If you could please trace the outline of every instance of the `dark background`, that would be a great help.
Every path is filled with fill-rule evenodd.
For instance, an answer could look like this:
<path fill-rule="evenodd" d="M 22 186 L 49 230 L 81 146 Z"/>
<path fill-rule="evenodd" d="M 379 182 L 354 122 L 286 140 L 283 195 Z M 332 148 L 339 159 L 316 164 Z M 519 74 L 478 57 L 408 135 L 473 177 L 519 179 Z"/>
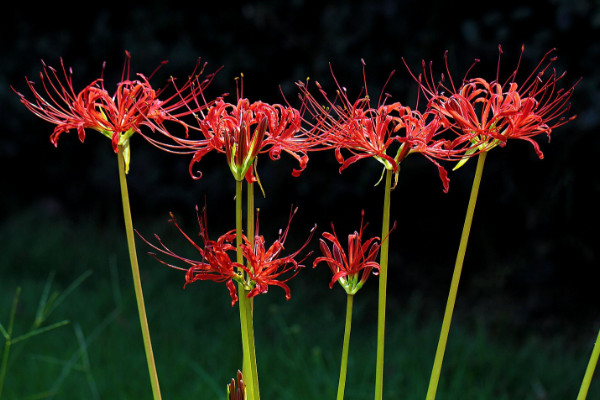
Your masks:
<path fill-rule="evenodd" d="M 457 307 L 463 315 L 473 314 L 525 326 L 548 334 L 576 323 L 591 333 L 599 324 L 598 205 L 600 182 L 597 175 L 599 113 L 600 1 L 480 2 L 476 4 L 441 1 L 273 1 L 203 2 L 199 5 L 153 1 L 111 8 L 102 1 L 76 8 L 46 1 L 42 6 L 12 4 L 4 9 L 0 35 L 0 111 L 3 121 L 0 154 L 3 181 L 0 208 L 5 216 L 29 209 L 61 215 L 76 222 L 93 218 L 101 229 L 107 219 L 121 217 L 116 161 L 106 138 L 91 131 L 82 145 L 74 134 L 63 134 L 56 150 L 48 140 L 53 127 L 35 117 L 22 106 L 9 86 L 27 94 L 24 76 L 37 81 L 41 60 L 58 68 L 60 56 L 73 68 L 76 90 L 99 76 L 104 60 L 108 87 L 120 77 L 125 49 L 132 53 L 132 71 L 148 74 L 163 60 L 169 60 L 152 81 L 160 87 L 170 75 L 184 77 L 191 72 L 198 57 L 208 62 L 207 72 L 225 66 L 208 90 L 214 95 L 229 92 L 235 96 L 235 77 L 244 74 L 244 95 L 252 100 L 282 102 L 280 88 L 294 102 L 294 82 L 308 78 L 329 84 L 329 61 L 340 81 L 352 91 L 362 87 L 361 59 L 365 59 L 371 94 L 376 94 L 392 70 L 398 71 L 387 90 L 397 99 L 411 105 L 417 92 L 401 59 L 417 70 L 422 59 L 431 60 L 441 73 L 443 52 L 449 50 L 449 63 L 455 79 L 460 79 L 476 57 L 482 60 L 475 72 L 491 79 L 495 76 L 499 44 L 503 46 L 502 71 L 507 77 L 525 44 L 520 76 L 524 78 L 545 52 L 556 46 L 558 72 L 568 71 L 562 87 L 570 86 L 582 77 L 572 98 L 572 111 L 578 119 L 554 131 L 550 145 L 541 137 L 545 160 L 539 160 L 528 143 L 510 143 L 506 148 L 494 150 L 488 157 Z M 416 155 L 404 162 L 398 186 L 392 195 L 392 217 L 399 225 L 392 238 L 391 306 L 418 292 L 439 309 L 445 300 L 475 165 L 473 162 L 451 175 L 450 193 L 444 195 L 435 167 Z M 275 163 L 263 156 L 258 169 L 268 197 L 258 197 L 264 231 L 284 226 L 291 203 L 301 207 L 289 240 L 302 240 L 312 223 L 325 230 L 332 220 L 341 236 L 358 227 L 361 208 L 366 209 L 370 236 L 379 234 L 383 186 L 374 186 L 381 173 L 378 162 L 363 159 L 339 175 L 333 154 L 313 154 L 306 170 L 298 179 L 290 176 L 294 163 L 288 156 Z M 165 217 L 170 210 L 185 218 L 194 216 L 193 205 L 208 202 L 210 226 L 233 228 L 233 184 L 222 155 L 211 155 L 200 165 L 205 177 L 195 182 L 187 175 L 188 158 L 163 153 L 134 137 L 129 181 L 135 221 Z"/>

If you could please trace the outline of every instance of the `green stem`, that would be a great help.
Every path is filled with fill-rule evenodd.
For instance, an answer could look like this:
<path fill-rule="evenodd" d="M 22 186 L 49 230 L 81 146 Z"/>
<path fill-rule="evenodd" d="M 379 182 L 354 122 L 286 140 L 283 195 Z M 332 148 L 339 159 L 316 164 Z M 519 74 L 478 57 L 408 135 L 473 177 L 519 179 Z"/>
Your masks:
<path fill-rule="evenodd" d="M 0 398 L 2 397 L 2 393 L 4 385 L 6 374 L 8 367 L 9 355 L 10 351 L 13 341 L 12 335 L 14 326 L 14 321 L 21 292 L 21 288 L 17 287 L 16 293 L 14 297 L 10 315 L 8 327 L 6 330 L 2 327 L 2 333 L 5 339 L 4 347 L 2 353 L 2 363 L 0 369 Z"/>
<path fill-rule="evenodd" d="M 255 228 L 255 223 L 254 188 L 254 184 L 248 181 L 247 185 L 247 237 L 253 245 L 254 244 Z"/>
<path fill-rule="evenodd" d="M 150 378 L 154 400 L 161 399 L 161 395 L 151 342 L 145 307 L 138 263 L 136 252 L 133 227 L 126 178 L 125 163 L 123 153 L 123 146 L 118 146 L 118 156 L 119 176 L 123 206 L 124 218 L 128 246 L 138 311 Z"/>
<path fill-rule="evenodd" d="M 383 210 L 382 237 L 380 252 L 380 265 L 379 282 L 378 305 L 377 345 L 376 364 L 375 400 L 381 400 L 383 395 L 384 348 L 385 334 L 385 321 L 386 303 L 387 281 L 388 263 L 389 241 L 390 209 L 391 186 L 392 170 L 386 168 L 385 188 Z"/>
<path fill-rule="evenodd" d="M 584 376 L 580 390 L 578 395 L 577 400 L 585 400 L 587 396 L 598 360 L 600 356 L 600 329 L 592 352 L 592 353 Z"/>
<path fill-rule="evenodd" d="M 337 396 L 337 400 L 343 400 L 344 396 L 347 372 L 349 345 L 351 329 L 352 314 L 353 304 L 353 295 L 349 294 L 347 296 L 347 300 L 346 319 L 341 362 L 340 373 Z"/>
<path fill-rule="evenodd" d="M 250 353 L 250 366 L 253 372 L 252 376 L 254 379 L 253 386 L 255 391 L 254 396 L 255 400 L 259 400 L 260 398 L 258 377 L 257 364 L 255 350 L 255 339 L 253 322 L 254 300 L 252 297 L 249 301 L 249 315 L 247 320 L 248 326 L 248 338 Z M 248 182 L 246 183 L 247 190 L 247 238 L 254 247 L 255 229 L 254 183 Z"/>
<path fill-rule="evenodd" d="M 477 200 L 484 164 L 486 158 L 487 152 L 483 152 L 479 154 L 474 178 L 462 233 L 449 292 L 437 348 L 427 393 L 426 400 L 431 400 L 435 399 L 441 371 L 443 359 L 447 343 L 454 307 L 456 300 L 458 288 L 466 251 L 469 235 L 471 228 L 475 207 Z"/>
<path fill-rule="evenodd" d="M 243 361 L 243 376 L 246 383 L 247 397 L 248 400 L 259 400 L 258 383 L 255 352 L 254 347 L 254 333 L 251 301 L 247 296 L 249 291 L 245 288 L 243 283 L 238 283 L 239 297 L 240 321 L 242 339 Z M 242 188 L 243 181 L 236 181 L 236 232 L 237 262 L 243 264 L 242 241 Z"/>

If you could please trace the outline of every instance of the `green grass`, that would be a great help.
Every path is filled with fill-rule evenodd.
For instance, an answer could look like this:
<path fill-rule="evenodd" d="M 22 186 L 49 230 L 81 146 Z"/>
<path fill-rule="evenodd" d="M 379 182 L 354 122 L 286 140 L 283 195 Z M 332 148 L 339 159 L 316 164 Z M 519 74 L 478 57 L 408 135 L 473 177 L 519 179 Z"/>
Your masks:
<path fill-rule="evenodd" d="M 149 399 L 151 393 L 122 228 L 117 223 L 86 221 L 77 224 L 62 217 L 28 212 L 14 215 L 0 226 L 0 240 L 3 245 L 0 269 L 0 322 L 6 327 L 16 287 L 22 287 L 14 328 L 15 334 L 26 333 L 33 323 L 44 288 L 51 287 L 49 295 L 63 293 L 70 284 L 87 271 L 92 273 L 51 312 L 45 325 L 68 319 L 69 324 L 13 346 L 2 399 Z M 149 322 L 163 399 L 224 399 L 225 386 L 241 366 L 241 351 L 238 309 L 230 306 L 230 298 L 224 285 L 208 282 L 192 284 L 183 290 L 183 274 L 165 267 L 145 254 L 147 247 L 138 240 L 138 251 Z M 344 323 L 345 295 L 341 288 L 328 289 L 328 276 L 323 271 L 308 269 L 291 282 L 292 299 L 287 302 L 278 287 L 255 299 L 256 347 L 262 398 L 283 400 L 334 399 L 336 391 Z M 502 399 L 518 400 L 571 399 L 576 397 L 596 332 L 590 332 L 589 342 L 572 340 L 559 334 L 552 336 L 497 333 L 484 322 L 458 318 L 452 326 L 438 397 L 445 400 Z M 390 304 L 388 321 L 384 394 L 385 399 L 424 399 L 441 321 L 441 305 L 432 311 L 422 297 L 416 296 L 409 301 Z M 371 399 L 374 381 L 376 300 L 374 291 L 365 290 L 356 296 L 346 393 L 347 400 Z M 138 227 L 146 236 L 158 231 L 168 245 L 177 241 L 162 218 L 158 221 L 142 221 Z M 597 376 L 587 399 L 600 399 L 600 386 Z"/>

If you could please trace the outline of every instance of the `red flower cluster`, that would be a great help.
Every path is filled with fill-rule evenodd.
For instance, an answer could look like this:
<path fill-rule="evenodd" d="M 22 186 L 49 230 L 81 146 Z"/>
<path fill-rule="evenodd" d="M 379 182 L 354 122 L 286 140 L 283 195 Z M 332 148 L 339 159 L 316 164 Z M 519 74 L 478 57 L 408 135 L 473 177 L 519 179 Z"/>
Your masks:
<path fill-rule="evenodd" d="M 458 134 L 458 143 L 470 142 L 477 144 L 478 151 L 488 151 L 497 146 L 503 147 L 509 139 L 522 139 L 532 144 L 539 158 L 544 158 L 539 145 L 533 138 L 541 134 L 546 134 L 549 140 L 552 129 L 573 120 L 576 116 L 564 117 L 570 108 L 569 100 L 577 83 L 567 90 L 557 88 L 558 83 L 566 74 L 559 74 L 550 66 L 558 59 L 552 55 L 555 48 L 546 53 L 526 79 L 520 84 L 516 82 L 520 62 L 504 83 L 500 83 L 500 58 L 503 49 L 499 46 L 499 57 L 496 78 L 491 81 L 481 78 L 464 78 L 460 86 L 456 87 L 452 79 L 447 62 L 447 55 L 444 56 L 450 87 L 442 82 L 435 84 L 432 75 L 431 70 L 427 71 L 423 62 L 423 72 L 417 79 L 423 92 L 429 101 L 429 106 L 439 114 L 446 124 Z M 466 156 L 472 154 L 467 151 Z M 524 51 L 522 46 L 521 57 Z"/>
<path fill-rule="evenodd" d="M 286 229 L 280 232 L 278 238 L 270 247 L 266 247 L 264 237 L 258 234 L 258 222 L 255 236 L 253 241 L 242 234 L 241 250 L 246 263 L 239 263 L 234 261 L 237 249 L 235 244 L 236 238 L 236 231 L 232 230 L 222 235 L 215 241 L 209 238 L 206 227 L 206 213 L 204 209 L 202 220 L 198 212 L 198 219 L 202 244 L 198 244 L 184 232 L 172 215 L 170 220 L 184 237 L 200 254 L 200 260 L 193 260 L 179 255 L 171 250 L 155 235 L 158 246 L 142 239 L 154 249 L 163 254 L 185 263 L 189 267 L 181 267 L 162 260 L 154 253 L 150 253 L 160 262 L 172 268 L 186 271 L 186 285 L 199 280 L 210 280 L 216 282 L 225 282 L 232 299 L 232 307 L 238 301 L 238 294 L 234 281 L 240 283 L 249 291 L 248 296 L 250 298 L 262 293 L 267 293 L 269 286 L 273 285 L 281 287 L 285 293 L 286 299 L 291 298 L 290 289 L 286 282 L 295 276 L 303 266 L 302 263 L 310 253 L 300 260 L 295 260 L 309 243 L 316 228 L 312 229 L 306 242 L 296 251 L 286 256 L 282 254 L 292 218 L 296 211 L 291 214 Z"/>
<path fill-rule="evenodd" d="M 437 167 L 446 193 L 450 184 L 443 162 L 454 161 L 461 165 L 474 155 L 505 144 L 510 139 L 522 139 L 532 144 L 539 157 L 544 157 L 534 137 L 543 134 L 549 135 L 553 129 L 576 117 L 565 117 L 575 85 L 567 90 L 557 88 L 563 76 L 551 68 L 556 59 L 552 51 L 547 53 L 524 81 L 517 84 L 519 64 L 504 83 L 500 83 L 500 61 L 495 80 L 465 77 L 459 86 L 454 85 L 446 60 L 447 83 L 435 81 L 430 67 L 423 62 L 423 72 L 414 78 L 427 101 L 425 111 L 405 106 L 399 102 L 389 102 L 389 97 L 383 89 L 375 106 L 367 90 L 365 66 L 363 61 L 363 91 L 354 102 L 349 99 L 347 91 L 332 74 L 336 92 L 332 99 L 317 81 L 320 100 L 311 94 L 307 83 L 297 82 L 302 103 L 301 111 L 287 105 L 252 102 L 243 96 L 242 79 L 238 79 L 237 102 L 229 103 L 222 97 L 210 102 L 205 99 L 205 89 L 213 79 L 214 73 L 201 80 L 204 66 L 198 63 L 192 75 L 179 87 L 171 80 L 174 94 L 162 99 L 163 90 L 154 90 L 145 75 L 137 74 L 135 79 L 130 78 L 130 56 L 128 52 L 121 79 L 113 96 L 105 89 L 103 75 L 78 92 L 73 89 L 72 71 L 66 69 L 61 59 L 61 72 L 44 65 L 40 77 L 43 90 L 38 90 L 32 80 L 25 80 L 34 97 L 32 101 L 17 92 L 23 104 L 37 116 L 56 125 L 50 139 L 55 146 L 62 133 L 75 130 L 82 142 L 87 128 L 95 130 L 111 139 L 113 151 L 123 148 L 127 165 L 129 158 L 129 138 L 136 132 L 141 134 L 152 144 L 166 151 L 183 154 L 193 154 L 189 169 L 193 178 L 200 178 L 202 173 L 194 173 L 194 166 L 212 151 L 225 154 L 230 170 L 237 181 L 257 181 L 253 167 L 258 154 L 268 154 L 274 161 L 286 152 L 298 161 L 299 167 L 291 173 L 297 177 L 307 166 L 309 150 L 334 150 L 341 171 L 361 159 L 372 157 L 397 176 L 401 162 L 412 153 L 422 154 Z M 251 297 L 267 291 L 270 284 L 282 287 L 289 299 L 290 292 L 286 282 L 298 272 L 302 262 L 295 259 L 311 238 L 297 251 L 288 256 L 281 255 L 293 213 L 288 226 L 268 249 L 263 238 L 257 234 L 252 240 L 244 237 L 240 246 L 246 262 L 242 264 L 232 261 L 231 253 L 237 251 L 234 231 L 228 232 L 215 241 L 209 239 L 205 222 L 199 220 L 203 246 L 197 244 L 172 220 L 184 236 L 201 254 L 199 262 L 176 255 L 158 240 L 159 245 L 151 245 L 155 250 L 184 262 L 188 267 L 172 267 L 186 270 L 186 284 L 199 280 L 225 282 L 235 304 L 238 294 L 233 281 L 242 283 Z M 327 262 L 334 274 L 331 285 L 338 280 L 349 292 L 355 292 L 378 265 L 374 260 L 380 246 L 376 237 L 362 243 L 363 225 L 360 230 L 349 236 L 348 255 L 343 249 L 334 231 L 324 234 L 321 244 L 322 254 L 314 263 Z M 184 137 L 174 136 L 164 125 L 171 120 L 185 129 Z M 142 132 L 144 126 L 163 135 L 157 140 Z M 196 122 L 193 126 L 183 121 L 184 116 L 192 116 Z M 191 132 L 199 133 L 199 138 L 191 138 Z"/>
<path fill-rule="evenodd" d="M 196 179 L 201 178 L 202 173 L 194 171 L 194 166 L 212 151 L 225 154 L 230 169 L 237 182 L 245 179 L 249 182 L 257 181 L 252 166 L 258 154 L 268 153 L 272 160 L 278 160 L 282 152 L 288 153 L 298 161 L 300 167 L 292 172 L 292 176 L 298 176 L 306 167 L 308 160 L 308 151 L 315 145 L 314 140 L 301 129 L 302 117 L 297 109 L 279 104 L 270 104 L 259 101 L 252 102 L 243 96 L 242 82 L 240 78 L 237 93 L 237 100 L 236 104 L 227 102 L 221 97 L 212 104 L 207 104 L 205 113 L 197 117 L 197 126 L 190 126 L 191 130 L 201 132 L 201 137 L 197 139 L 187 136 L 183 138 L 174 136 L 167 132 L 163 132 L 174 144 L 157 144 L 165 150 L 177 153 L 189 153 L 193 154 L 189 169 L 191 176 Z"/>
<path fill-rule="evenodd" d="M 382 91 L 376 106 L 372 106 L 366 83 L 365 64 L 363 60 L 364 93 L 354 102 L 349 101 L 346 89 L 333 77 L 336 87 L 336 95 L 333 100 L 329 98 L 326 92 L 317 81 L 316 85 L 325 102 L 325 106 L 310 93 L 306 83 L 301 82 L 297 83 L 302 95 L 303 103 L 310 114 L 310 132 L 319 138 L 318 142 L 329 148 L 335 149 L 336 158 L 341 165 L 340 172 L 358 160 L 371 157 L 383 164 L 386 169 L 398 173 L 399 164 L 411 153 L 420 153 L 429 159 L 438 167 L 445 191 L 447 191 L 449 181 L 445 170 L 436 160 L 458 160 L 469 147 L 460 146 L 444 137 L 443 133 L 447 130 L 447 126 L 439 114 L 430 108 L 423 113 L 405 106 L 398 102 L 386 104 L 388 96 Z M 345 157 L 343 151 L 349 152 L 351 156 Z"/>
<path fill-rule="evenodd" d="M 539 157 L 543 156 L 533 137 L 543 133 L 549 135 L 553 128 L 572 120 L 576 116 L 562 117 L 569 109 L 568 102 L 574 90 L 574 86 L 567 90 L 557 89 L 557 84 L 565 75 L 559 75 L 553 70 L 549 75 L 550 67 L 555 60 L 550 51 L 545 55 L 531 74 L 520 86 L 515 82 L 518 66 L 505 83 L 500 85 L 497 75 L 496 80 L 489 82 L 482 78 L 464 79 L 461 86 L 457 88 L 447 70 L 451 84 L 450 88 L 435 82 L 423 63 L 423 74 L 415 78 L 428 101 L 424 112 L 413 110 L 397 102 L 386 104 L 389 96 L 382 91 L 377 104 L 372 106 L 366 83 L 365 66 L 363 61 L 364 94 L 353 102 L 348 99 L 347 90 L 333 77 L 337 93 L 332 100 L 317 81 L 316 86 L 323 100 L 317 100 L 310 92 L 306 83 L 297 82 L 304 104 L 310 115 L 309 130 L 325 148 L 334 149 L 342 170 L 360 159 L 372 157 L 383 164 L 385 168 L 397 173 L 399 165 L 410 153 L 421 153 L 437 166 L 446 193 L 449 182 L 447 172 L 439 161 L 458 161 L 462 164 L 472 156 L 497 146 L 504 146 L 507 140 L 516 138 L 530 141 Z M 343 152 L 350 152 L 349 156 L 344 156 Z"/>
<path fill-rule="evenodd" d="M 43 63 L 43 71 L 39 73 L 43 91 L 37 91 L 34 82 L 26 78 L 27 84 L 33 95 L 33 100 L 29 100 L 22 94 L 13 89 L 17 94 L 24 105 L 37 116 L 57 126 L 49 139 L 56 147 L 60 134 L 76 129 L 80 141 L 84 142 L 86 129 L 96 130 L 111 139 L 113 149 L 116 153 L 119 146 L 124 146 L 127 166 L 129 165 L 129 139 L 136 132 L 144 135 L 141 130 L 142 126 L 146 126 L 153 130 L 165 130 L 164 121 L 172 121 L 181 124 L 180 117 L 199 110 L 189 109 L 189 103 L 203 91 L 212 79 L 213 75 L 208 76 L 203 82 L 199 79 L 203 71 L 199 63 L 188 81 L 174 94 L 167 98 L 158 99 L 164 90 L 155 90 L 148 81 L 163 63 L 148 77 L 137 73 L 137 79 L 130 78 L 130 55 L 127 51 L 121 79 L 113 96 L 105 89 L 103 76 L 104 68 L 101 77 L 88 85 L 82 91 L 76 92 L 73 86 L 71 69 L 67 70 L 61 58 L 61 72 Z"/>

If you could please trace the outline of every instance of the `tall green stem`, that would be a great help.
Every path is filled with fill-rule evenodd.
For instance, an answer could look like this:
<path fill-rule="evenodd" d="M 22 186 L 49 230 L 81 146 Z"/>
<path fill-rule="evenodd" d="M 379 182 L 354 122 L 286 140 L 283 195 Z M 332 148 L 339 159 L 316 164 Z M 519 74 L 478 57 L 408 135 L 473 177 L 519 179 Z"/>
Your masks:
<path fill-rule="evenodd" d="M 592 378 L 597 364 L 600 356 L 600 329 L 589 361 L 580 389 L 577 400 L 585 400 L 587 396 L 591 383 Z"/>
<path fill-rule="evenodd" d="M 392 169 L 386 169 L 384 200 L 383 208 L 382 237 L 380 252 L 380 267 L 379 282 L 378 305 L 377 345 L 376 364 L 375 400 L 381 400 L 383 395 L 384 350 L 385 332 L 385 323 L 386 301 L 388 264 L 389 242 L 390 208 L 391 187 Z"/>
<path fill-rule="evenodd" d="M 143 339 L 154 400 L 161 399 L 161 395 L 151 342 L 149 329 L 146 314 L 139 269 L 135 245 L 134 235 L 126 177 L 124 156 L 123 154 L 124 148 L 120 145 L 118 148 L 118 156 L 119 176 L 126 233 L 134 286 L 139 317 Z"/>
<path fill-rule="evenodd" d="M 441 330 L 429 384 L 426 400 L 431 400 L 435 399 L 441 371 L 443 359 L 447 343 L 456 298 L 467 246 L 469 236 L 482 175 L 487 152 L 483 152 L 479 154 L 471 192 L 460 242 L 456 260 Z"/>
<path fill-rule="evenodd" d="M 242 283 L 238 283 L 239 297 L 240 320 L 242 341 L 243 359 L 243 376 L 246 383 L 247 397 L 248 400 L 259 400 L 258 380 L 254 344 L 254 332 L 251 300 L 247 296 L 248 292 Z M 236 230 L 237 262 L 243 264 L 242 241 L 242 190 L 243 181 L 236 181 Z"/>
<path fill-rule="evenodd" d="M 353 300 L 354 296 L 348 293 L 347 297 L 347 301 L 346 318 L 342 352 L 340 372 L 337 396 L 337 400 L 343 400 L 344 397 L 348 363 L 349 345 L 350 339 L 351 327 L 353 304 Z"/>

